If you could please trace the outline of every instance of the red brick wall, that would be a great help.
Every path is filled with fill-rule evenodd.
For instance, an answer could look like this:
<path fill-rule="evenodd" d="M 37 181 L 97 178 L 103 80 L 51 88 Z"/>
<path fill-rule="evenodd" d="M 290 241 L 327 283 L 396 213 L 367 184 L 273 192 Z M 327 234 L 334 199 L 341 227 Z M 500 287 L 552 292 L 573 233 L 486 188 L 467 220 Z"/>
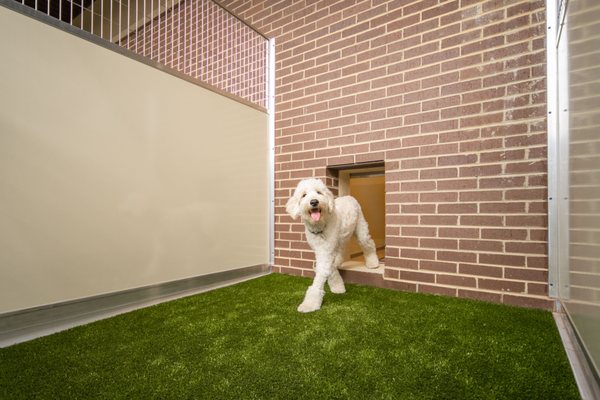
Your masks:
<path fill-rule="evenodd" d="M 385 278 L 408 290 L 546 308 L 553 304 L 547 297 L 547 218 L 546 197 L 545 10 L 543 1 L 405 0 L 295 1 L 225 0 L 221 3 L 266 34 L 276 38 L 277 77 L 276 92 L 276 271 L 312 276 L 313 254 L 304 239 L 303 227 L 285 214 L 284 204 L 301 177 L 328 177 L 327 167 L 351 163 L 385 161 L 386 191 L 386 237 Z"/>

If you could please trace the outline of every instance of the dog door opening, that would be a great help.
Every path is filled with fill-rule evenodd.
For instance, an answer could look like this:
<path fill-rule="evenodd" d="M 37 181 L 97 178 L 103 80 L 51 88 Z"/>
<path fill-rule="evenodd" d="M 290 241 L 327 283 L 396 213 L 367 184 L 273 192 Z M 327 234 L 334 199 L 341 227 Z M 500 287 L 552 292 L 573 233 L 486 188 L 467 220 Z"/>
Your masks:
<path fill-rule="evenodd" d="M 339 171 L 339 196 L 350 195 L 357 199 L 369 226 L 370 235 L 375 243 L 378 259 L 383 260 L 385 253 L 385 176 L 383 167 L 372 167 L 374 168 L 343 170 Z M 341 266 L 345 268 L 352 267 L 359 267 L 364 266 L 365 260 L 363 252 L 355 237 L 353 237 L 347 247 L 343 265 Z"/>

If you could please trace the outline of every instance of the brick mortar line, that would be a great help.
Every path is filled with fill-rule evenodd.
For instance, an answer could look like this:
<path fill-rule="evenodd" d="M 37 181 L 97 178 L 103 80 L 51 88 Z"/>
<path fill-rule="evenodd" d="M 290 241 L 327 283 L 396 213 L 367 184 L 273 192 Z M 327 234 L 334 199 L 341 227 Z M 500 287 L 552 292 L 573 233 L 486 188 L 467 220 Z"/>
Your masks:
<path fill-rule="evenodd" d="M 435 250 L 435 248 L 417 246 L 415 247 L 401 246 L 385 245 L 393 248 L 413 250 L 417 249 L 420 250 L 435 251 L 437 256 L 437 252 L 448 252 L 464 254 L 464 253 L 480 255 L 480 254 L 489 255 L 499 255 L 522 256 L 538 257 L 542 256 L 546 256 L 546 253 L 532 253 L 497 251 L 477 251 L 471 250 L 449 249 Z M 548 269 L 531 268 L 524 266 L 509 266 L 513 268 L 525 268 L 528 270 L 546 270 Z M 428 237 L 426 239 L 456 240 L 450 238 Z M 451 262 L 460 262 L 458 261 L 450 261 L 436 258 L 436 259 L 428 261 Z M 510 243 L 531 243 L 531 241 L 525 240 L 514 241 Z M 536 244 L 547 244 L 547 240 L 543 242 L 532 242 Z M 408 259 L 421 260 L 420 258 L 402 257 Z M 491 242 L 502 242 L 498 240 L 485 240 Z M 477 260 L 477 264 L 486 265 L 494 265 L 492 264 L 483 264 Z M 400 236 L 398 237 L 405 238 L 404 236 Z M 506 243 L 504 240 L 502 243 Z"/>
<path fill-rule="evenodd" d="M 385 266 L 385 268 L 389 268 L 399 272 L 420 272 L 427 273 L 431 275 L 446 275 L 460 277 L 464 276 L 469 277 L 484 279 L 489 279 L 500 280 L 510 282 L 522 282 L 539 283 L 543 283 L 543 282 L 532 280 L 525 280 L 513 278 L 497 277 L 459 273 L 446 272 L 422 269 L 412 269 L 399 267 Z M 536 269 L 524 267 L 513 267 L 507 266 L 506 268 L 518 269 L 527 271 L 548 272 L 548 268 Z M 491 267 L 495 267 L 497 266 L 486 264 L 477 264 L 482 266 Z M 504 275 L 504 268 L 502 268 L 502 272 Z"/>
<path fill-rule="evenodd" d="M 382 149 L 377 151 L 391 151 L 401 149 L 421 148 L 423 146 L 430 146 L 452 144 L 457 144 L 489 140 L 513 138 L 525 136 L 530 137 L 536 135 L 547 135 L 546 131 L 541 131 L 537 132 L 528 132 L 508 135 L 484 137 L 479 137 L 475 139 L 449 141 L 439 142 L 439 139 L 434 143 L 423 145 L 418 145 L 404 146 L 386 149 Z M 341 147 L 363 144 L 381 144 L 396 140 L 402 141 L 404 139 L 421 137 L 424 135 L 439 135 L 443 133 L 448 133 L 454 131 L 445 131 L 440 133 L 433 132 L 431 133 L 422 133 L 393 138 L 354 142 L 342 145 L 331 145 L 326 147 Z M 334 140 L 343 137 L 357 136 L 365 133 L 359 133 L 357 134 L 351 134 L 319 139 L 316 138 L 312 139 L 284 144 L 276 146 L 279 151 L 278 155 L 292 154 L 298 151 L 283 151 L 284 146 L 304 145 L 324 140 Z M 516 146 L 487 149 L 479 151 L 467 151 L 459 153 L 461 154 L 477 154 L 498 152 L 504 149 L 504 151 L 537 149 L 543 147 L 547 147 L 546 143 L 532 146 Z M 577 172 L 597 172 L 598 169 L 590 170 L 577 170 Z M 323 148 L 317 148 L 313 149 L 303 148 L 302 151 L 323 150 Z M 443 153 L 445 154 L 432 155 L 438 157 L 451 155 L 455 153 Z M 403 159 L 409 159 L 422 158 L 422 155 L 417 157 L 408 157 Z M 312 131 L 300 133 L 300 135 L 311 133 Z M 456 130 L 463 131 L 461 128 Z M 407 125 L 411 127 L 416 125 Z"/>
<path fill-rule="evenodd" d="M 425 155 L 398 158 L 398 160 L 413 160 L 433 158 L 448 157 L 459 155 L 471 155 L 486 154 L 522 150 L 547 148 L 547 145 L 541 144 L 524 148 L 522 146 L 508 147 L 496 147 L 477 152 L 472 150 Z M 384 144 L 387 140 L 379 140 L 371 142 L 353 142 L 341 145 L 333 144 L 328 144 L 324 147 L 320 148 L 304 148 L 300 151 L 304 152 L 313 151 L 318 151 L 336 148 L 342 149 L 357 145 Z M 493 162 L 479 163 L 478 161 L 477 165 L 498 164 L 513 164 L 516 162 L 522 162 L 538 160 L 546 160 L 548 157 L 540 157 L 509 160 L 501 160 Z M 377 152 L 384 152 L 419 148 L 419 146 L 408 146 L 404 147 L 400 146 L 395 148 L 384 148 L 377 150 L 370 150 L 366 152 L 360 152 L 355 154 L 361 154 Z M 453 164 L 419 168 L 419 169 L 442 168 L 457 168 L 472 165 L 474 163 L 467 163 L 463 164 Z M 278 155 L 282 155 L 296 154 L 299 150 L 285 151 L 281 148 Z M 426 146 L 432 146 L 461 143 L 461 142 L 439 142 Z M 330 141 L 329 139 L 316 139 L 314 142 L 324 140 Z M 311 141 L 298 143 L 299 145 L 305 143 L 313 143 Z M 590 185 L 580 185 L 577 187 L 587 187 Z M 590 172 L 597 172 L 597 170 L 593 170 Z M 387 141 L 394 140 L 389 138 Z M 586 172 L 584 171 L 576 171 L 579 172 Z M 337 137 L 331 139 L 335 140 Z"/>
<path fill-rule="evenodd" d="M 459 224 L 460 223 L 445 225 L 424 225 L 418 222 L 416 223 L 386 223 L 386 227 L 430 227 L 439 226 L 445 228 L 459 228 L 482 229 L 495 229 L 497 230 L 509 228 L 516 229 L 543 229 L 545 225 L 506 225 L 504 220 L 502 225 L 483 225 Z M 483 216 L 487 217 L 492 216 L 499 216 L 496 214 L 492 215 L 484 214 L 465 214 L 470 217 L 477 216 Z M 424 216 L 450 216 L 447 214 L 434 214 L 432 215 L 428 214 Z M 527 213 L 523 213 L 518 217 L 529 216 L 531 215 Z M 411 214 L 407 216 L 422 216 L 418 214 Z M 535 216 L 544 216 L 547 214 L 535 214 Z M 399 213 L 401 214 L 391 214 L 394 215 L 406 216 L 407 215 Z M 398 236 L 394 235 L 394 237 L 402 237 Z"/>
<path fill-rule="evenodd" d="M 414 272 L 415 271 L 426 271 L 432 274 L 440 274 L 462 276 L 467 276 L 480 277 L 486 279 L 500 279 L 512 281 L 520 281 L 515 278 L 504 278 L 505 269 L 515 269 L 527 271 L 542 272 L 547 272 L 549 268 L 537 268 L 524 266 L 514 266 L 490 264 L 476 262 L 452 261 L 433 259 L 435 260 L 426 260 L 424 261 L 444 262 L 442 263 L 454 264 L 458 267 L 462 264 L 490 267 L 500 269 L 501 269 L 504 277 L 494 277 L 483 275 L 466 274 L 466 273 L 438 271 L 419 268 L 415 269 L 384 265 L 385 268 L 389 268 L 400 271 Z M 279 255 L 278 258 L 294 261 L 310 262 L 315 263 L 315 259 L 302 258 Z M 280 248 L 280 250 L 289 251 L 309 251 L 307 250 L 298 250 L 286 248 Z M 418 258 L 402 257 L 402 259 L 419 261 L 422 259 Z M 513 255 L 513 253 L 493 253 L 497 255 Z M 532 257 L 544 257 L 544 255 L 529 255 Z M 531 282 L 538 282 L 536 281 L 528 281 Z"/>
<path fill-rule="evenodd" d="M 510 84 L 483 87 L 478 89 L 451 94 L 436 96 L 422 100 L 399 104 L 395 106 L 376 108 L 357 114 L 347 114 L 347 116 L 357 115 L 379 110 L 386 110 L 416 104 L 420 104 L 434 100 L 447 97 L 461 96 L 494 89 L 505 88 L 511 85 L 534 81 L 538 81 L 546 78 L 533 78 L 529 79 L 511 82 Z M 333 99 L 321 101 L 291 108 L 288 110 L 278 112 L 279 116 L 278 123 L 284 123 L 302 117 L 315 116 L 321 113 L 329 111 L 341 110 L 346 107 L 371 104 L 375 101 L 381 100 L 382 98 L 357 103 L 353 103 L 346 105 L 307 114 L 303 114 L 283 119 L 282 114 L 289 111 L 316 105 L 328 103 L 333 100 L 337 100 L 358 95 L 367 92 L 358 92 L 358 93 Z M 541 90 L 526 92 L 520 95 L 508 95 L 470 102 L 461 102 L 459 105 L 440 108 L 408 114 L 403 114 L 398 117 L 411 116 L 427 112 L 440 111 L 469 105 L 486 103 L 501 100 L 508 100 L 526 95 L 543 94 L 546 92 Z M 535 107 L 540 107 L 547 106 L 543 103 L 529 104 L 518 107 L 512 107 L 508 109 L 501 109 L 463 116 L 465 118 L 476 115 L 491 115 L 511 110 L 518 110 Z M 482 78 L 476 78 L 474 79 L 464 80 L 441 86 L 434 86 L 409 92 L 403 92 L 400 96 L 404 96 L 436 88 L 442 89 L 446 86 L 463 83 Z M 447 121 L 455 119 L 460 119 L 460 116 L 436 120 L 438 121 Z M 349 85 L 334 89 L 334 90 L 352 87 L 359 83 Z M 373 90 L 382 89 L 387 89 L 392 86 L 383 86 Z M 379 121 L 397 117 L 387 117 L 376 121 Z M 541 119 L 546 117 L 544 116 L 529 119 Z M 323 120 L 317 120 L 308 123 L 318 122 Z M 321 93 L 326 93 L 333 90 L 329 90 Z M 340 115 L 337 119 L 345 116 Z"/>
<path fill-rule="evenodd" d="M 459 236 L 458 237 L 450 236 L 441 236 L 438 230 L 435 236 L 420 236 L 396 234 L 389 236 L 398 237 L 419 238 L 426 239 L 435 238 L 453 240 L 470 240 L 504 242 L 513 241 L 517 242 L 524 241 L 532 241 L 529 239 L 521 239 L 487 238 L 482 238 L 480 234 L 476 238 Z M 546 226 L 515 226 L 503 227 L 484 225 L 477 225 L 476 227 L 479 232 L 481 229 L 496 230 L 527 230 L 532 229 L 541 230 L 546 230 Z M 386 216 L 425 216 L 429 217 L 438 216 L 442 217 L 455 216 L 460 215 L 444 213 L 440 214 L 430 213 L 405 213 L 399 212 L 397 213 L 387 213 Z M 507 216 L 514 217 L 521 217 L 525 214 L 537 217 L 546 216 L 546 213 L 529 213 L 524 212 L 520 213 L 512 213 Z M 463 213 L 462 215 L 470 217 L 477 216 L 483 216 L 488 217 L 504 215 L 505 214 L 473 213 Z M 452 226 L 442 225 L 438 227 L 434 225 L 427 225 L 426 228 L 437 229 L 442 229 L 455 227 L 462 228 L 468 227 L 466 225 Z M 536 242 L 545 243 L 548 241 L 542 240 L 536 240 Z M 411 224 L 406 227 L 414 228 L 416 226 Z M 286 216 L 286 214 L 281 214 L 281 216 Z M 490 203 L 499 203 L 497 201 Z M 416 204 L 423 204 L 421 203 L 413 203 Z"/>
<path fill-rule="evenodd" d="M 426 282 L 403 280 L 401 279 L 385 277 L 384 280 L 403 283 L 407 283 L 421 285 L 429 285 L 446 288 L 452 289 L 465 290 L 477 291 L 478 292 L 494 294 L 507 294 L 512 295 L 523 296 L 545 300 L 549 300 L 548 299 L 547 295 L 541 295 L 524 292 L 499 291 L 493 291 L 495 290 L 469 286 L 451 286 L 447 284 L 443 284 L 435 282 Z M 516 281 L 514 282 L 527 283 L 539 283 L 541 282 L 523 281 Z M 489 279 L 495 279 L 490 277 Z M 504 279 L 498 279 L 504 281 Z M 487 279 L 482 277 L 481 277 L 483 279 Z"/>
<path fill-rule="evenodd" d="M 411 157 L 405 157 L 394 159 L 399 161 L 410 160 L 418 160 L 459 155 L 482 154 L 495 153 L 501 151 L 505 151 L 536 149 L 547 148 L 543 143 L 537 146 L 531 146 L 526 148 L 522 147 L 501 147 L 478 152 L 472 151 L 461 151 L 446 153 L 426 155 Z M 513 160 L 482 162 L 465 164 L 449 165 L 404 169 L 402 171 L 423 170 L 436 170 L 442 168 L 458 168 L 472 166 L 508 165 L 517 163 L 532 162 L 547 160 L 547 157 L 540 157 L 536 158 L 526 158 Z M 408 147 L 400 147 L 385 149 L 348 154 L 346 155 L 352 155 L 367 154 L 375 152 L 388 152 L 409 149 L 420 148 L 420 146 L 412 146 Z M 329 148 L 339 148 L 341 149 L 346 147 L 364 144 L 369 144 L 369 142 L 354 142 L 344 145 L 329 145 L 321 149 L 303 149 L 302 152 L 317 151 Z M 280 152 L 276 155 L 282 155 L 297 154 L 299 151 L 290 151 L 286 152 Z M 438 145 L 461 143 L 462 142 L 446 142 L 442 143 L 432 144 L 433 146 Z M 505 174 L 504 176 L 521 176 L 521 173 Z M 289 161 L 279 162 L 275 164 L 283 164 L 295 161 L 293 160 Z M 539 174 L 539 172 L 532 172 L 528 174 Z M 382 143 L 386 140 L 374 142 L 375 143 Z M 452 178 L 438 178 L 441 179 L 454 179 Z M 323 158 L 333 158 L 331 156 Z M 304 160 L 295 160 L 298 161 L 306 161 Z M 295 171 L 302 169 L 296 169 Z"/>
<path fill-rule="evenodd" d="M 338 145 L 328 145 L 323 148 L 304 148 L 304 145 L 324 140 L 330 141 L 336 139 L 364 134 L 363 133 L 335 136 L 330 138 L 314 139 L 276 146 L 280 151 L 278 155 L 294 154 L 298 152 L 297 150 L 287 151 L 283 151 L 282 147 L 286 146 L 303 145 L 302 151 L 316 151 L 339 147 L 341 149 L 345 147 L 366 144 L 382 144 L 390 141 L 417 138 L 427 135 L 436 135 L 436 133 L 427 134 L 407 135 L 400 138 L 395 138 L 355 142 Z M 547 144 L 542 143 L 530 146 L 520 146 L 498 147 L 477 151 L 470 150 L 457 152 L 426 155 L 421 155 L 414 157 L 402 157 L 401 160 L 415 160 L 425 158 L 431 158 L 450 157 L 456 155 L 474 155 L 496 153 L 502 151 L 528 150 L 533 149 L 548 148 Z M 522 133 L 510 135 L 485 137 L 483 138 L 459 141 L 437 142 L 425 145 L 403 146 L 386 149 L 384 148 L 376 151 L 388 151 L 405 150 L 418 148 L 419 149 L 425 146 L 438 146 L 467 143 L 472 143 L 490 140 L 522 137 L 541 136 L 548 134 L 544 131 L 532 133 Z M 545 161 L 548 157 L 539 157 L 537 158 L 527 158 L 494 162 L 489 162 L 484 164 L 510 164 L 515 162 L 539 159 Z M 473 164 L 470 163 L 466 164 L 453 164 L 431 167 L 436 169 L 442 167 L 448 168 L 459 167 Z M 593 170 L 577 170 L 577 172 L 596 172 L 599 170 L 595 169 Z M 591 185 L 580 185 L 577 187 L 586 187 Z M 366 134 L 373 132 L 368 130 Z M 453 131 L 444 131 L 444 133 Z M 421 169 L 429 169 L 427 168 L 418 168 Z"/>
<path fill-rule="evenodd" d="M 475 180 L 484 179 L 497 179 L 534 176 L 547 175 L 547 172 L 525 172 L 521 173 L 503 174 L 500 176 L 494 175 L 463 177 L 444 177 L 427 179 L 417 178 L 412 179 L 386 180 L 386 183 L 403 182 L 412 182 L 416 181 L 421 182 L 438 182 L 436 181 L 475 179 Z M 510 190 L 514 188 L 518 188 L 523 186 L 516 186 L 512 187 L 501 187 L 479 188 L 472 188 L 460 189 L 460 191 L 479 191 L 482 189 L 488 190 L 499 189 Z M 421 170 L 432 170 L 446 167 L 438 167 L 436 168 L 408 169 L 403 169 L 402 172 Z M 487 164 L 481 164 L 465 164 L 458 166 L 451 166 L 447 168 L 450 168 L 470 167 L 476 165 L 489 165 Z M 405 192 L 401 190 L 396 191 L 389 191 L 385 193 Z M 282 181 L 296 181 L 292 178 L 284 179 Z M 545 185 L 536 185 L 535 187 L 548 187 Z M 539 161 L 546 160 L 545 158 L 537 160 Z M 528 160 L 521 160 L 521 162 L 525 162 Z M 422 191 L 425 192 L 431 192 L 429 191 Z M 437 191 L 436 189 L 431 191 Z M 389 173 L 394 173 L 393 171 Z"/>
<path fill-rule="evenodd" d="M 520 188 L 527 189 L 524 187 L 520 187 L 505 188 L 487 188 L 459 189 L 451 192 L 465 192 L 500 191 L 511 190 L 515 188 Z M 527 173 L 511 175 L 500 175 L 503 177 L 507 176 L 514 177 L 523 177 L 547 175 L 545 172 L 539 172 L 535 173 Z M 463 177 L 458 176 L 450 178 L 440 178 L 435 180 L 437 181 L 441 180 L 446 181 L 472 179 L 477 179 L 477 177 L 471 176 L 465 176 Z M 405 182 L 409 182 L 422 181 L 418 178 L 411 179 L 386 181 L 386 183 Z M 279 171 L 276 172 L 292 172 L 307 171 L 307 168 L 303 168 Z M 289 178 L 282 181 L 294 182 L 298 182 L 301 178 Z M 293 187 L 282 187 L 276 188 L 279 190 L 289 189 L 290 191 L 294 190 L 295 186 Z M 522 199 L 524 200 L 513 200 L 516 202 L 530 202 L 535 200 Z M 570 213 L 573 215 L 591 215 L 588 213 Z M 419 171 L 422 169 L 412 169 L 408 170 L 402 170 L 402 172 L 415 171 Z M 316 170 L 322 168 L 327 168 L 327 166 L 319 167 L 310 168 L 310 170 Z M 385 193 L 407 193 L 399 190 L 400 191 L 390 191 Z M 484 201 L 475 201 L 478 202 L 495 202 L 492 200 L 486 200 Z M 498 177 L 498 175 L 488 175 L 489 178 Z M 546 186 L 535 186 L 531 188 L 542 188 Z M 437 192 L 437 189 L 432 191 L 423 191 L 428 193 L 433 192 Z M 389 173 L 393 173 L 399 170 L 393 170 Z"/>
<path fill-rule="evenodd" d="M 528 186 L 492 187 L 480 188 L 482 187 L 451 190 L 446 189 L 440 190 L 436 188 L 429 190 L 391 190 L 385 192 L 387 193 L 415 193 L 448 192 L 469 192 L 492 191 L 502 191 L 520 189 L 526 189 L 530 188 L 534 189 L 541 188 L 547 188 L 547 185 L 537 185 L 533 186 Z M 456 177 L 451 177 L 453 178 L 419 179 L 420 178 L 401 180 L 386 180 L 386 183 L 393 183 L 397 182 L 401 183 L 405 182 L 409 183 L 416 182 L 426 182 L 449 181 L 470 179 L 467 177 Z M 521 174 L 501 175 L 502 178 L 539 176 L 548 174 L 540 172 L 538 173 L 527 173 Z M 507 202 L 527 202 L 529 199 L 511 199 Z M 496 175 L 489 175 L 490 179 L 495 179 Z M 297 181 L 297 179 L 293 179 L 285 179 L 285 181 Z M 589 215 L 589 213 L 579 213 L 583 215 Z M 480 179 L 476 177 L 469 177 L 472 179 Z M 471 203 L 476 203 L 479 201 L 471 201 Z M 487 180 L 487 176 L 483 178 Z"/>
<path fill-rule="evenodd" d="M 424 124 L 452 121 L 456 119 L 459 123 L 461 119 L 482 116 L 482 117 L 491 116 L 502 113 L 505 114 L 508 110 L 498 111 L 488 112 L 461 117 L 445 119 L 438 119 L 406 125 L 402 125 L 402 127 L 421 126 Z M 511 125 L 528 122 L 536 121 L 540 122 L 546 119 L 546 116 L 539 116 L 537 117 L 533 117 L 511 120 L 504 120 L 500 122 L 494 122 L 492 127 Z M 484 123 L 480 124 L 460 127 L 450 130 L 443 130 L 444 133 L 448 132 L 470 130 L 483 127 L 490 127 L 490 123 Z M 349 127 L 355 126 L 360 123 L 355 122 L 346 124 L 333 126 L 326 129 L 331 129 Z M 411 114 L 404 116 L 393 117 L 382 119 L 376 121 L 384 121 L 396 118 L 404 118 L 407 116 L 413 116 L 418 114 Z M 296 117 L 284 120 L 280 120 L 280 124 L 282 122 L 288 121 L 292 122 L 294 118 L 299 118 L 311 116 L 316 114 L 308 114 L 301 117 Z M 301 126 L 306 124 L 294 125 L 293 122 L 291 126 Z M 355 116 L 357 114 L 351 114 L 346 117 Z M 394 129 L 392 128 L 381 128 L 385 130 Z M 311 121 L 309 123 L 318 122 L 316 121 Z M 300 132 L 303 133 L 311 133 L 309 132 Z M 343 118 L 343 116 L 335 118 Z M 372 121 L 368 121 L 369 125 Z M 426 135 L 430 133 L 422 133 Z M 368 131 L 358 133 L 363 133 Z"/>
<path fill-rule="evenodd" d="M 436 143 L 432 143 L 431 145 L 442 144 L 463 143 L 466 141 L 457 139 L 452 141 L 439 142 L 439 135 L 459 131 L 463 131 L 463 129 L 453 129 L 451 130 L 446 130 L 441 132 L 421 133 L 406 135 L 396 138 L 387 138 L 362 142 L 355 142 L 352 144 L 373 143 L 382 143 L 395 140 L 402 140 L 406 138 L 414 138 L 421 137 L 424 135 L 432 136 L 433 135 L 438 135 L 438 140 Z M 545 129 L 544 131 L 532 132 L 526 132 L 515 134 L 485 137 L 480 136 L 477 138 L 468 140 L 467 142 L 471 142 L 479 140 L 485 140 L 511 138 L 522 136 L 528 136 L 542 134 L 546 133 Z M 340 132 L 340 135 L 321 139 L 316 138 L 299 141 L 291 141 L 293 142 L 275 146 L 279 150 L 285 146 L 310 143 L 322 140 L 328 140 L 348 136 L 356 136 L 364 134 L 364 133 L 349 134 L 345 135 Z M 282 136 L 279 137 L 284 137 L 309 134 L 314 133 L 315 135 L 322 130 L 315 130 L 313 131 L 305 131 Z M 514 146 L 507 149 L 530 149 L 531 146 L 526 147 L 522 146 Z M 539 117 L 535 119 L 544 120 L 546 117 Z M 387 129 L 382 129 L 372 132 L 381 132 Z M 421 147 L 419 146 L 408 146 L 403 148 Z M 292 152 L 284 152 L 279 154 L 288 154 Z M 395 150 L 398 148 L 390 149 L 381 149 L 384 150 Z M 585 142 L 582 144 L 587 144 L 590 142 Z M 302 149 L 307 151 L 312 149 Z M 588 170 L 578 170 L 583 172 Z M 492 148 L 488 151 L 494 151 Z M 479 154 L 482 152 L 474 152 Z M 595 172 L 597 170 L 589 170 Z M 539 147 L 544 146 L 540 144 Z M 517 124 L 518 122 L 513 123 Z"/>

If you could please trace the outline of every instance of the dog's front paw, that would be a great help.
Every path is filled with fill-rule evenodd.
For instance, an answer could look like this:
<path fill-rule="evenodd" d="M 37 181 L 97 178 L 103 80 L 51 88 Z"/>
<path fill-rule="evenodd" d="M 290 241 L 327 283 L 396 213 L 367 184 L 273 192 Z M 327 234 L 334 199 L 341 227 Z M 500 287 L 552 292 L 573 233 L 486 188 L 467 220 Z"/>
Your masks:
<path fill-rule="evenodd" d="M 300 312 L 305 313 L 312 312 L 320 309 L 321 305 L 323 301 L 324 294 L 325 294 L 323 290 L 317 287 L 312 286 L 308 288 L 303 301 L 297 310 Z"/>
<path fill-rule="evenodd" d="M 320 305 L 304 301 L 306 302 L 304 302 L 298 306 L 297 311 L 303 313 L 307 313 L 316 311 L 320 309 Z"/>

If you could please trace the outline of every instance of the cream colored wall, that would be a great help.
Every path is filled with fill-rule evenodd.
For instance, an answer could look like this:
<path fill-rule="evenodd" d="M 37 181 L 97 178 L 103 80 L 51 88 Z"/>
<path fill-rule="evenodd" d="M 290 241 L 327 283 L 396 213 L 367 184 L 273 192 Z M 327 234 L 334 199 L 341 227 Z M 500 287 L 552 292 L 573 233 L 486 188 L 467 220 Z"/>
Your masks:
<path fill-rule="evenodd" d="M 379 172 L 381 168 L 371 168 L 360 170 L 348 170 L 340 172 L 339 187 L 340 196 L 349 195 L 355 197 L 360 204 L 364 215 L 369 225 L 369 232 L 374 241 L 377 248 L 381 248 L 385 246 L 385 179 L 384 175 L 378 175 L 359 177 L 351 177 L 351 173 L 362 172 Z M 346 260 L 350 259 L 350 255 L 361 253 L 362 249 L 354 237 L 352 237 L 346 249 Z"/>
<path fill-rule="evenodd" d="M 379 248 L 385 246 L 385 177 L 383 175 L 360 178 L 350 178 L 349 181 L 348 193 L 358 201 L 369 226 L 369 232 L 375 243 L 375 247 Z M 362 249 L 353 236 L 348 245 L 347 255 L 362 253 Z"/>
<path fill-rule="evenodd" d="M 568 93 L 558 95 L 568 95 L 569 103 L 568 110 L 569 142 L 567 151 L 569 155 L 569 262 L 561 267 L 568 270 L 568 282 L 561 281 L 561 299 L 590 357 L 595 365 L 596 372 L 600 374 L 600 159 L 600 68 L 597 63 L 600 58 L 600 3 L 581 0 L 570 0 L 567 6 L 567 35 L 562 35 L 560 40 L 567 40 L 569 57 L 568 84 Z M 558 118 L 564 118 L 565 113 L 560 113 Z M 568 291 L 564 289 L 568 283 Z"/>
<path fill-rule="evenodd" d="M 385 179 L 383 175 L 360 178 L 350 178 L 350 192 L 352 196 L 356 198 L 359 202 L 364 215 L 369 225 L 369 231 L 377 247 L 385 246 Z"/>
<path fill-rule="evenodd" d="M 267 115 L 256 110 L 11 11 L 0 7 L 0 48 L 4 49 L 0 70 L 0 313 L 7 312 L 268 262 L 268 174 Z"/>

